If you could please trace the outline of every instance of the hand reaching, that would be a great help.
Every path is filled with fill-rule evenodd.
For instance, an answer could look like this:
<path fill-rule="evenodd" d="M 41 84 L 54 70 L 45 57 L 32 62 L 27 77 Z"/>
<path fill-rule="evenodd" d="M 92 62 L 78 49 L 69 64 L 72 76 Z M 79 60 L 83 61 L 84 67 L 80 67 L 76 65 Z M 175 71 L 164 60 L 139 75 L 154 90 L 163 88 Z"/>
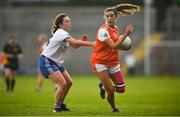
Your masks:
<path fill-rule="evenodd" d="M 129 34 L 134 31 L 134 27 L 132 25 L 128 25 L 127 27 L 126 25 L 125 33 Z"/>
<path fill-rule="evenodd" d="M 81 36 L 80 39 L 80 40 L 84 41 L 87 41 L 88 39 L 88 35 L 85 35 L 85 34 Z"/>

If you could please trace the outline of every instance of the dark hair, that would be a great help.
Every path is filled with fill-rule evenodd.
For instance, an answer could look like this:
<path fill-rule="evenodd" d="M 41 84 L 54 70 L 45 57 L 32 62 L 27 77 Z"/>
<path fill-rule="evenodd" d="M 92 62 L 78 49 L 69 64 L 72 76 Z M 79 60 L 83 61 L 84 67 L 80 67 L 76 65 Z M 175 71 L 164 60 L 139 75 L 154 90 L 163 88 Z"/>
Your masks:
<path fill-rule="evenodd" d="M 57 15 L 54 22 L 51 30 L 53 34 L 55 33 L 58 28 L 60 28 L 59 25 L 60 24 L 64 23 L 63 22 L 63 18 L 67 16 L 65 13 L 61 13 Z"/>
<path fill-rule="evenodd" d="M 116 9 L 112 7 L 109 7 L 105 9 L 104 12 L 105 13 L 111 11 L 113 11 L 116 17 L 118 16 L 118 13 Z"/>

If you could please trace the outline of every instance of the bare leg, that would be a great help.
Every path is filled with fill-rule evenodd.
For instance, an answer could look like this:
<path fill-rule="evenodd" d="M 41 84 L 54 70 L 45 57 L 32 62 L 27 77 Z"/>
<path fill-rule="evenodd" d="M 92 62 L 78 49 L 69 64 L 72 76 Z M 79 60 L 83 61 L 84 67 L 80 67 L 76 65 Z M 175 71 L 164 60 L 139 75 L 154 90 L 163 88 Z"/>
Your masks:
<path fill-rule="evenodd" d="M 97 73 L 100 80 L 103 84 L 107 92 L 107 100 L 110 105 L 112 108 L 116 108 L 114 98 L 114 87 L 110 79 L 110 77 L 108 71 L 101 71 L 103 72 L 99 72 Z"/>
<path fill-rule="evenodd" d="M 64 78 L 66 81 L 66 87 L 63 94 L 62 102 L 62 104 L 68 92 L 72 85 L 72 80 L 68 72 L 65 70 L 62 74 Z"/>
<path fill-rule="evenodd" d="M 66 85 L 65 89 L 63 93 L 63 96 L 61 102 L 61 110 L 66 111 L 70 111 L 69 107 L 68 109 L 67 107 L 64 103 L 64 101 L 66 97 L 67 93 L 68 95 L 69 90 L 72 85 L 72 80 L 68 72 L 65 70 L 62 74 L 66 81 Z"/>
<path fill-rule="evenodd" d="M 38 77 L 37 82 L 36 91 L 41 91 L 42 90 L 42 86 L 44 81 L 44 78 L 41 73 L 38 73 Z"/>
<path fill-rule="evenodd" d="M 11 74 L 10 76 L 11 72 L 10 68 L 5 68 L 4 71 L 5 78 L 6 86 L 6 90 L 7 92 L 10 91 L 10 80 Z"/>
<path fill-rule="evenodd" d="M 66 82 L 63 76 L 60 71 L 57 71 L 49 75 L 49 79 L 50 79 L 57 85 L 58 89 L 56 90 L 55 99 L 56 104 L 60 104 L 61 100 L 62 100 L 64 91 L 66 87 Z"/>

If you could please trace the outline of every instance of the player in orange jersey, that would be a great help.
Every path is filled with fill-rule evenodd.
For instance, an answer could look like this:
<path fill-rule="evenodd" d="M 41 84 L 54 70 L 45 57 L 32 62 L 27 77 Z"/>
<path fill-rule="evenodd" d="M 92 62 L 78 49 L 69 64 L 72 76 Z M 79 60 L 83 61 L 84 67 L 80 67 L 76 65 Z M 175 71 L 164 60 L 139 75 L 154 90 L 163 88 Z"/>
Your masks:
<path fill-rule="evenodd" d="M 116 24 L 118 18 L 118 14 L 116 10 L 112 8 L 109 8 L 105 9 L 104 14 L 105 23 L 100 26 L 97 32 L 96 39 L 96 46 L 93 51 L 91 58 L 91 62 L 93 70 L 97 75 L 101 82 L 99 85 L 100 89 L 100 93 L 102 98 L 105 98 L 105 89 L 107 93 L 107 100 L 110 105 L 112 108 L 112 112 L 119 112 L 119 110 L 115 104 L 114 97 L 114 92 L 120 93 L 124 93 L 125 91 L 125 84 L 123 79 L 123 75 L 121 71 L 119 62 L 118 57 L 118 50 L 117 48 L 123 41 L 134 29 L 132 25 L 128 25 L 125 29 L 125 30 L 124 34 L 120 36 L 119 31 L 120 31 L 118 27 Z"/>

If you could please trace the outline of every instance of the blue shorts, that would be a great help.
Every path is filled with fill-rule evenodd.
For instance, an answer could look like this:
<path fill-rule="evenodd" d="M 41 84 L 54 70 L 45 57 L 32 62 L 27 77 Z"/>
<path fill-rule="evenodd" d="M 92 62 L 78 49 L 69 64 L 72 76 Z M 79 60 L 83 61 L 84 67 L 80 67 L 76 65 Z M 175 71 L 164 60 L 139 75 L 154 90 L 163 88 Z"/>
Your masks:
<path fill-rule="evenodd" d="M 64 66 L 62 64 L 61 66 L 57 64 L 57 63 L 52 60 L 48 58 L 43 55 L 41 55 L 39 59 L 39 65 L 38 65 L 42 74 L 43 74 L 45 78 L 48 78 L 48 76 L 56 71 L 64 72 L 65 70 Z"/>

